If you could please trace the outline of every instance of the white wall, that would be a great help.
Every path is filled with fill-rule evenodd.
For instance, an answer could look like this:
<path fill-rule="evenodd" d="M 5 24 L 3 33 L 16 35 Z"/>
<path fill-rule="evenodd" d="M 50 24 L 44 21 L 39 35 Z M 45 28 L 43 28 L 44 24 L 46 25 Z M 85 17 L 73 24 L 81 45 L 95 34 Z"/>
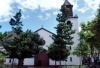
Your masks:
<path fill-rule="evenodd" d="M 34 65 L 34 58 L 27 58 L 25 59 L 24 60 L 24 65 Z"/>
<path fill-rule="evenodd" d="M 12 64 L 13 59 L 7 58 L 6 57 L 6 61 L 5 64 L 10 65 Z M 14 63 L 13 61 L 14 65 L 16 65 L 18 64 L 18 59 L 14 58 Z M 11 62 L 10 63 L 10 61 L 11 61 Z"/>
<path fill-rule="evenodd" d="M 78 57 L 70 55 L 70 56 L 69 55 L 67 61 L 61 61 L 61 65 L 79 65 L 79 61 L 80 62 Z M 49 64 L 50 65 L 55 65 L 55 61 L 54 61 L 50 59 Z M 74 57 L 73 58 L 72 61 L 70 61 L 70 57 Z M 57 65 L 59 65 L 59 61 L 57 61 Z"/>
<path fill-rule="evenodd" d="M 38 34 L 45 40 L 45 45 L 42 47 L 47 50 L 49 48 L 46 46 L 50 46 L 50 43 L 51 45 L 53 41 L 51 37 L 49 37 L 53 35 L 52 34 L 48 32 L 43 29 L 42 28 L 39 32 L 38 30 Z"/>
<path fill-rule="evenodd" d="M 70 20 L 72 23 L 73 24 L 72 29 L 76 30 L 76 32 L 71 36 L 75 37 L 73 39 L 74 43 L 75 44 L 71 45 L 71 52 L 73 52 L 75 48 L 79 43 L 79 39 L 78 41 L 79 37 L 77 33 L 79 32 L 78 23 L 78 18 L 70 18 Z M 79 61 L 80 63 L 79 59 L 80 58 L 75 55 L 70 54 L 72 55 L 68 56 L 68 60 L 67 58 L 68 61 L 65 63 L 68 65 L 79 65 Z M 71 63 L 70 58 L 71 57 L 72 57 L 72 61 Z"/>
<path fill-rule="evenodd" d="M 24 61 L 24 65 L 34 65 L 34 58 L 25 58 Z M 10 59 L 11 58 L 7 58 L 5 64 L 10 65 L 12 64 L 13 59 L 11 59 L 11 63 L 10 61 L 9 63 Z M 14 58 L 14 65 L 17 65 L 18 63 L 18 59 Z"/>

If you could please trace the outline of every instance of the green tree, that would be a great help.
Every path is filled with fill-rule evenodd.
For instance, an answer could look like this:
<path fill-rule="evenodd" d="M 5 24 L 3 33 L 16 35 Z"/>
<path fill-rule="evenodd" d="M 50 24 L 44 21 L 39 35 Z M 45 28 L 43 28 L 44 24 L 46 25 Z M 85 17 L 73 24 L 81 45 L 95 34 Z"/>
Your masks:
<path fill-rule="evenodd" d="M 4 39 L 5 41 L 5 39 L 10 37 L 12 35 L 8 35 L 8 32 L 3 32 L 5 33 L 0 32 L 0 41 L 1 45 Z M 0 30 L 2 28 L 1 24 L 0 26 Z"/>
<path fill-rule="evenodd" d="M 42 48 L 41 45 L 44 45 L 44 42 L 43 37 L 42 39 L 38 33 L 35 33 L 30 30 L 28 30 L 24 32 L 22 30 L 22 22 L 20 21 L 21 17 L 21 10 L 13 17 L 16 19 L 11 18 L 10 23 L 11 26 L 12 24 L 14 31 L 14 33 L 17 35 L 12 39 L 13 38 L 8 38 L 5 40 L 4 41 L 3 45 L 7 52 L 7 55 L 11 58 L 17 58 L 19 60 L 18 64 L 19 66 L 23 66 L 23 62 L 24 58 L 30 58 L 34 56 L 34 55 L 39 53 Z"/>
<path fill-rule="evenodd" d="M 94 62 L 97 63 L 97 61 L 98 59 L 97 59 L 99 57 L 99 52 L 100 52 L 100 40 L 99 39 L 100 39 L 100 28 L 99 27 L 100 27 L 100 5 L 97 12 L 97 14 L 96 17 L 91 21 L 90 22 L 87 22 L 87 24 L 84 23 L 82 23 L 81 27 L 82 29 L 81 32 L 79 34 L 81 33 L 81 35 L 79 35 L 81 39 L 81 35 L 83 35 L 84 40 L 85 39 L 85 43 L 87 43 L 87 45 L 89 45 L 88 47 L 90 48 L 90 51 L 92 51 L 90 52 L 91 55 L 90 54 L 91 58 L 93 57 L 94 58 Z M 81 41 L 81 40 L 80 40 Z M 81 42 L 80 43 L 81 43 Z M 84 51 L 83 52 L 84 52 Z"/>
<path fill-rule="evenodd" d="M 6 40 L 4 39 L 9 38 L 8 33 L 6 32 L 2 33 L 1 31 L 0 33 L 0 47 L 4 47 L 2 46 L 3 40 Z M 6 53 L 4 49 L 0 49 L 0 62 L 4 62 L 6 59 Z M 2 26 L 0 24 L 0 30 Z"/>
<path fill-rule="evenodd" d="M 23 33 L 22 28 L 23 25 L 21 20 L 20 22 L 21 18 L 22 15 L 21 14 L 21 9 L 20 8 L 19 12 L 16 13 L 15 16 L 14 15 L 12 19 L 11 17 L 9 24 L 13 27 L 12 28 L 16 34 L 17 35 L 19 35 L 22 31 Z"/>
<path fill-rule="evenodd" d="M 86 40 L 87 40 L 90 34 L 92 37 L 92 33 L 91 32 L 87 30 L 87 25 L 84 21 L 82 24 L 81 22 L 81 30 L 78 34 L 80 38 L 79 39 L 80 42 L 75 49 L 74 48 L 73 54 L 79 56 L 80 58 L 80 68 L 81 68 L 83 58 L 86 58 L 90 53 L 90 49 L 89 42 L 88 44 Z"/>
<path fill-rule="evenodd" d="M 7 39 L 6 43 L 2 44 L 4 45 L 4 47 L 8 53 L 6 54 L 8 54 L 10 58 L 18 58 L 19 62 L 18 65 L 21 66 L 23 65 L 23 61 L 25 58 L 29 58 L 34 57 L 34 55 L 39 53 L 42 48 L 41 49 L 41 45 L 45 44 L 44 43 L 43 37 L 42 39 L 37 33 L 30 32 L 32 31 L 26 30 L 28 31 L 21 33 L 17 38 L 16 36 L 13 40 L 9 40 L 9 42 Z"/>
<path fill-rule="evenodd" d="M 56 26 L 58 27 L 55 27 L 57 34 L 52 35 L 52 39 L 55 41 L 49 46 L 51 47 L 48 47 L 48 52 L 47 53 L 50 59 L 51 58 L 53 60 L 55 60 L 55 62 L 58 61 L 60 61 L 60 66 L 61 64 L 61 60 L 65 61 L 70 53 L 68 47 L 65 45 L 72 45 L 74 42 L 71 40 L 75 37 L 71 37 L 73 36 L 71 35 L 75 33 L 75 30 L 72 30 L 72 25 L 71 21 L 68 20 L 69 16 L 69 11 L 66 7 L 65 5 L 62 5 L 60 10 L 61 12 L 61 14 L 58 14 L 56 19 L 58 19 L 56 20 L 60 23 Z"/>
<path fill-rule="evenodd" d="M 96 64 L 98 59 L 96 58 L 99 58 L 100 48 L 100 4 L 99 7 L 97 11 L 96 17 L 90 22 L 88 24 L 88 28 L 89 26 L 88 30 L 92 32 L 93 36 L 91 36 L 91 37 L 87 39 L 87 42 L 90 44 L 91 48 L 91 57 L 95 58 L 94 59 L 94 61 Z"/>

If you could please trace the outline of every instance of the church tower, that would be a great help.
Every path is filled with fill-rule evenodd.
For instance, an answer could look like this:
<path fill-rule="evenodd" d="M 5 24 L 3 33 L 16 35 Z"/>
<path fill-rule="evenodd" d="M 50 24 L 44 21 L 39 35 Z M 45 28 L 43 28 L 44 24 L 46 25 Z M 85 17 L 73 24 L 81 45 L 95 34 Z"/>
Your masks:
<path fill-rule="evenodd" d="M 73 52 L 75 48 L 76 48 L 79 43 L 79 39 L 78 41 L 79 37 L 77 33 L 79 32 L 78 23 L 78 16 L 73 14 L 73 8 L 74 4 L 73 6 L 69 1 L 71 0 L 67 1 L 69 0 L 65 0 L 63 4 L 61 4 L 65 6 L 69 9 L 70 15 L 70 19 L 69 17 L 67 21 L 66 19 L 66 23 L 67 23 L 71 22 L 73 26 L 72 27 L 73 30 L 76 30 L 74 34 L 71 36 L 75 37 L 73 38 L 74 44 L 72 45 L 65 45 L 69 47 L 71 53 L 72 52 Z M 66 60 L 67 60 L 67 62 L 65 61 L 61 61 L 61 65 L 66 65 L 64 64 L 69 65 L 79 65 L 80 63 L 79 57 L 75 55 L 71 54 L 70 54 Z M 56 63 L 52 60 L 49 60 L 49 65 L 54 65 Z M 60 62 L 56 61 L 57 65 L 59 65 L 59 63 Z"/>
<path fill-rule="evenodd" d="M 73 5 L 67 0 L 65 0 L 64 4 L 62 5 L 64 5 L 69 9 L 70 15 L 71 16 L 73 16 Z"/>

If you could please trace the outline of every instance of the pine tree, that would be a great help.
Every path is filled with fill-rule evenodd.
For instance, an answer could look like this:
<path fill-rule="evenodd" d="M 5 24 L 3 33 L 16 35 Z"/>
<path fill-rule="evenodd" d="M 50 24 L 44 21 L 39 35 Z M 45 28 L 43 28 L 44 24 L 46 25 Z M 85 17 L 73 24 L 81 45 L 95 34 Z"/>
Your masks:
<path fill-rule="evenodd" d="M 16 13 L 14 17 L 13 15 L 13 18 L 11 18 L 9 23 L 12 27 L 12 28 L 17 35 L 19 35 L 22 31 L 22 27 L 23 25 L 21 21 L 20 22 L 21 18 L 22 15 L 21 14 L 21 10 L 20 8 L 19 12 Z"/>
<path fill-rule="evenodd" d="M 67 46 L 65 45 L 72 45 L 74 42 L 71 40 L 75 37 L 71 37 L 73 36 L 71 35 L 75 33 L 75 30 L 72 30 L 72 25 L 71 21 L 67 20 L 70 18 L 69 15 L 69 11 L 66 7 L 65 5 L 62 5 L 60 10 L 61 12 L 61 14 L 58 14 L 56 20 L 60 23 L 56 26 L 58 27 L 55 27 L 57 34 L 53 35 L 52 34 L 52 38 L 54 41 L 50 46 L 49 48 L 48 46 L 48 52 L 47 53 L 50 59 L 51 58 L 53 60 L 55 60 L 55 62 L 58 61 L 60 61 L 60 66 L 61 64 L 61 60 L 65 61 L 70 53 L 69 54 L 69 50 Z"/>

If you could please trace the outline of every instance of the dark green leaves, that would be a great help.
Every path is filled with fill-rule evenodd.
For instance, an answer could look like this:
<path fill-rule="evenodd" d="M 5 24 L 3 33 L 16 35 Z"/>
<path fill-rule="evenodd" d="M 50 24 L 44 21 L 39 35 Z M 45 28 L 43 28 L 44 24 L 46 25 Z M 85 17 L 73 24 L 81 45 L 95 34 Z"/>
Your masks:
<path fill-rule="evenodd" d="M 12 27 L 13 29 L 17 34 L 17 35 L 21 33 L 22 31 L 22 27 L 23 25 L 21 21 L 20 20 L 22 15 L 21 14 L 21 10 L 18 10 L 20 11 L 16 13 L 14 17 L 15 18 L 11 18 L 9 23 Z"/>
<path fill-rule="evenodd" d="M 62 5 L 60 10 L 61 12 L 61 14 L 58 14 L 56 20 L 60 23 L 56 26 L 58 27 L 55 27 L 57 34 L 56 35 L 52 35 L 52 39 L 55 41 L 49 46 L 51 47 L 48 47 L 48 52 L 47 53 L 50 59 L 51 58 L 53 60 L 59 61 L 64 60 L 66 60 L 68 56 L 70 53 L 70 52 L 66 45 L 72 45 L 74 42 L 71 40 L 75 37 L 71 37 L 73 36 L 71 35 L 75 33 L 75 30 L 72 30 L 72 26 L 73 26 L 71 22 L 71 21 L 68 20 L 69 16 L 69 11 L 66 7 L 65 5 Z"/>

